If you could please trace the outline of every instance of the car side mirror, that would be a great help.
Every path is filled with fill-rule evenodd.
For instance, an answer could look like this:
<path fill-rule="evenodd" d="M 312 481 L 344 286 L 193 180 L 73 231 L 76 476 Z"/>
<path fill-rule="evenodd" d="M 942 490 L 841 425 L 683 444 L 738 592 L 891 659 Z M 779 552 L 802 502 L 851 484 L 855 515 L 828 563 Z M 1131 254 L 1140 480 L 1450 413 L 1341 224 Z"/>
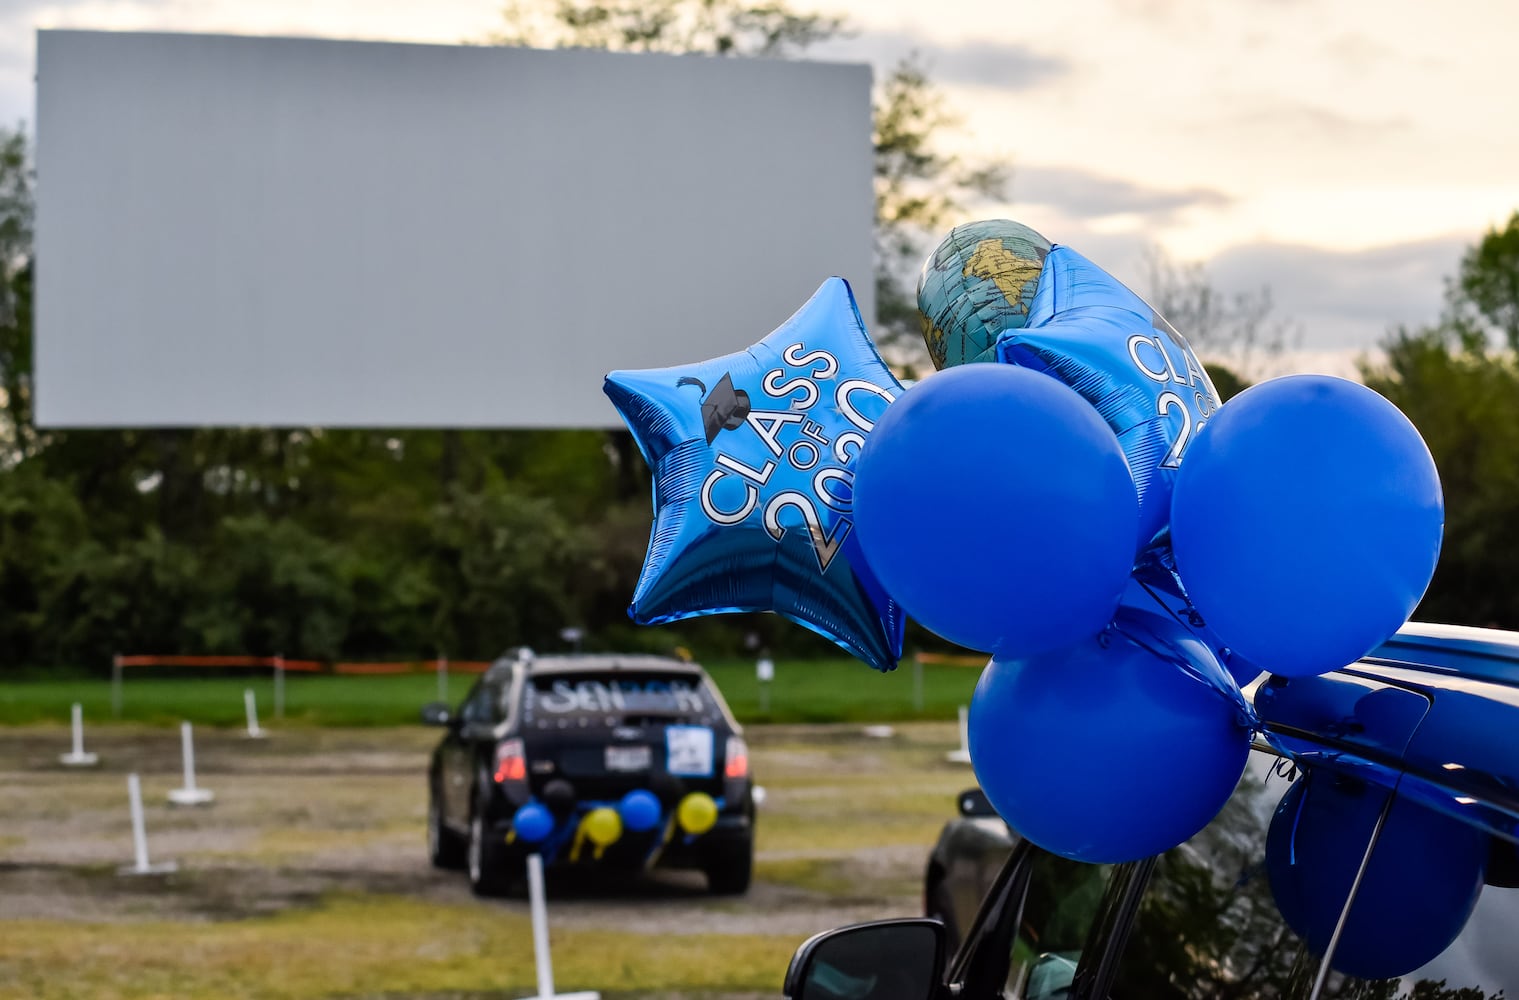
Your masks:
<path fill-rule="evenodd" d="M 957 802 L 960 815 L 967 818 L 990 817 L 995 817 L 999 815 L 991 804 L 983 791 L 979 787 L 966 790 L 958 796 Z"/>
<path fill-rule="evenodd" d="M 784 991 L 788 1000 L 933 1000 L 937 995 L 947 941 L 943 924 L 935 919 L 911 918 L 857 924 L 824 932 L 805 941 L 795 954 L 786 973 Z"/>
<path fill-rule="evenodd" d="M 451 724 L 453 718 L 450 706 L 443 702 L 434 702 L 424 705 L 421 711 L 421 720 L 424 724 L 432 726 L 447 726 Z"/>

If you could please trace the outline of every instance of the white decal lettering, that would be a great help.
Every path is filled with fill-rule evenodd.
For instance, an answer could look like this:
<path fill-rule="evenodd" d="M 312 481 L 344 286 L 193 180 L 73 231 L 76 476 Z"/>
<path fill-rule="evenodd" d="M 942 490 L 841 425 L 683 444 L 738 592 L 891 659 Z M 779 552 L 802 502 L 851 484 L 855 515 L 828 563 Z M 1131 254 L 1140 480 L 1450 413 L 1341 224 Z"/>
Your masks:
<path fill-rule="evenodd" d="M 785 491 L 775 495 L 766 505 L 764 513 L 764 523 L 767 531 L 777 543 L 784 537 L 785 529 L 779 522 L 779 512 L 786 507 L 794 507 L 800 512 L 809 531 L 814 552 L 821 572 L 826 572 L 853 523 L 846 519 L 839 520 L 835 526 L 834 535 L 830 536 L 825 533 L 815 506 L 810 498 L 796 491 Z"/>
<path fill-rule="evenodd" d="M 855 427 L 867 432 L 873 428 L 873 422 L 864 418 L 854 407 L 850 397 L 853 392 L 864 391 L 883 398 L 888 404 L 896 398 L 891 391 L 862 379 L 849 379 L 840 383 L 835 391 L 835 403 L 839 410 Z"/>

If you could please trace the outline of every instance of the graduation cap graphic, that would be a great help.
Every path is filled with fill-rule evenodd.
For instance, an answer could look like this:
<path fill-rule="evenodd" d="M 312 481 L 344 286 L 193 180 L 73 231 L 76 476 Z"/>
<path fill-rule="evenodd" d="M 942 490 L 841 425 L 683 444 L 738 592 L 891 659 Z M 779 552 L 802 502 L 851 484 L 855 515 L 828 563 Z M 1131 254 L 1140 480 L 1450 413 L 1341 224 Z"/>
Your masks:
<path fill-rule="evenodd" d="M 722 430 L 735 430 L 743 425 L 750 411 L 750 397 L 746 391 L 734 388 L 730 373 L 726 373 L 701 403 L 701 409 L 706 439 L 709 445 Z M 700 380 L 686 375 L 677 382 L 677 386 L 694 385 L 706 393 L 706 387 Z"/>

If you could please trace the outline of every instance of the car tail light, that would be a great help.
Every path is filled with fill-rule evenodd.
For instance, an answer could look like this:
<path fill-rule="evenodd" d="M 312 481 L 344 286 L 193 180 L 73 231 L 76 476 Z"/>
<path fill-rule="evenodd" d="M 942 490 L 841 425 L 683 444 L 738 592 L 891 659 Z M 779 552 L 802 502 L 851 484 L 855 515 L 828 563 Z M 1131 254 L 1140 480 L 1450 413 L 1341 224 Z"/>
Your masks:
<path fill-rule="evenodd" d="M 748 748 L 746 742 L 739 736 L 730 736 L 726 743 L 724 773 L 726 778 L 732 779 L 748 777 L 749 773 Z"/>
<path fill-rule="evenodd" d="M 498 744 L 495 756 L 494 780 L 498 783 L 520 783 L 526 781 L 527 765 L 522 739 L 505 740 Z"/>

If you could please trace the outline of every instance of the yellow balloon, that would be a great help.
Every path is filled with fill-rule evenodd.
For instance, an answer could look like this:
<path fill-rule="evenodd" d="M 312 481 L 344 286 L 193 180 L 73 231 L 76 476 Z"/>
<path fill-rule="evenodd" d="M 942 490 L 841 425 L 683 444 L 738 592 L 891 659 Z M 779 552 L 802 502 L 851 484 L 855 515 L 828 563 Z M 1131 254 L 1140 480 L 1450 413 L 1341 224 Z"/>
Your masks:
<path fill-rule="evenodd" d="M 685 796 L 677 806 L 677 819 L 681 828 L 689 834 L 697 835 L 705 833 L 715 825 L 718 817 L 717 805 L 711 796 L 700 792 L 694 792 Z"/>
<path fill-rule="evenodd" d="M 581 821 L 581 828 L 587 838 L 598 847 L 606 847 L 616 842 L 622 834 L 622 821 L 616 810 L 608 807 L 598 807 L 588 812 Z"/>

